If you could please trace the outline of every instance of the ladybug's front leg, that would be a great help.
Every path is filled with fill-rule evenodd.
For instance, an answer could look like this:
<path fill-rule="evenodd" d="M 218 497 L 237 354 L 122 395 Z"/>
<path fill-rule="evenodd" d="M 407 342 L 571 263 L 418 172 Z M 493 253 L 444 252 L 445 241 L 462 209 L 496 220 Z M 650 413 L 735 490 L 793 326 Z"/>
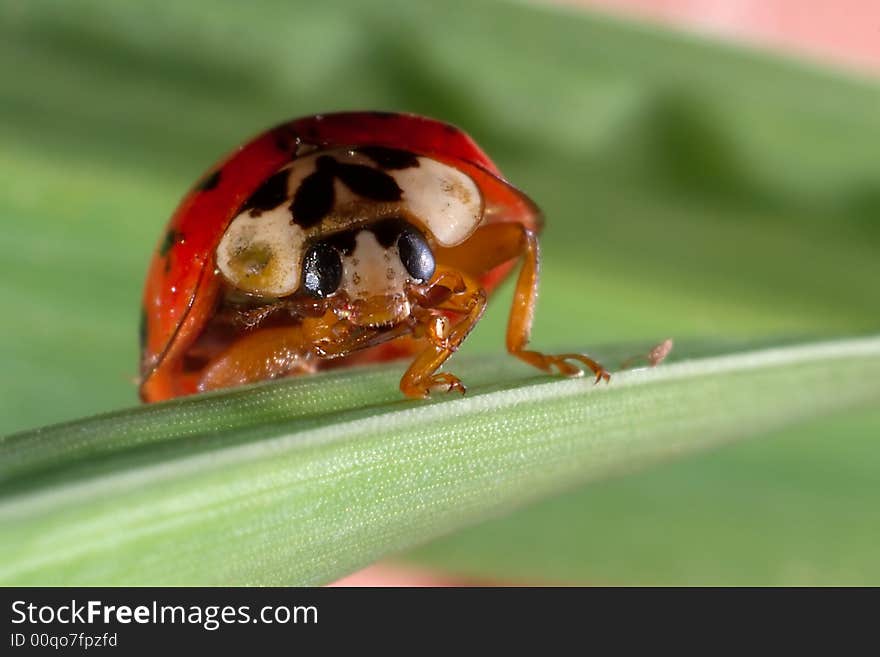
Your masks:
<path fill-rule="evenodd" d="M 482 316 L 486 306 L 486 294 L 476 281 L 465 274 L 452 270 L 438 271 L 431 285 L 424 290 L 418 300 L 421 304 L 417 332 L 427 338 L 428 345 L 416 358 L 405 373 L 400 382 L 400 390 L 409 397 L 425 398 L 433 391 L 458 391 L 464 393 L 466 388 L 457 377 L 449 373 L 437 373 L 438 369 L 458 348 Z M 445 314 L 436 311 L 447 311 L 464 315 L 457 323 L 451 323 Z"/>

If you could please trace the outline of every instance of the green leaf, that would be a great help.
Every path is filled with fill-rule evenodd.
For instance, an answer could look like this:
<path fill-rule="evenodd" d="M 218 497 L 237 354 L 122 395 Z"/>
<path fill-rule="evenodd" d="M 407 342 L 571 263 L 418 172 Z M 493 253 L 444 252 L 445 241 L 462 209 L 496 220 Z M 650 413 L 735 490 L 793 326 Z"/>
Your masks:
<path fill-rule="evenodd" d="M 257 386 L 253 389 L 173 402 L 9 437 L 0 442 L 0 462 L 6 464 L 0 504 L 0 583 L 16 584 L 321 584 L 390 554 L 583 483 L 827 413 L 867 405 L 880 395 L 880 338 L 865 338 L 689 359 L 656 368 L 618 372 L 609 386 L 536 376 L 508 360 L 461 364 L 458 369 L 477 384 L 466 398 L 441 397 L 426 403 L 397 400 L 393 384 L 398 368 L 382 368 Z M 827 394 L 833 378 L 835 394 Z"/>
<path fill-rule="evenodd" d="M 880 490 L 877 485 L 880 460 L 876 439 L 880 434 L 880 414 L 874 402 L 874 411 L 846 412 L 765 435 L 762 440 L 749 441 L 633 475 L 600 482 L 450 536 L 407 555 L 408 559 L 456 574 L 463 580 L 535 583 L 644 585 L 855 586 L 880 583 L 880 563 L 878 559 Z M 833 373 L 825 394 L 835 394 Z"/>

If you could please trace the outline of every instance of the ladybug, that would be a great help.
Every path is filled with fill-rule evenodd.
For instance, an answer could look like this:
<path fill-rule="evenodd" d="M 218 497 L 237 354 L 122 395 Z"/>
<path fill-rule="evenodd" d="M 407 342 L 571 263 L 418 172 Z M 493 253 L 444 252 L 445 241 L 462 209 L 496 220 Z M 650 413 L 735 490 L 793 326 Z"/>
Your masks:
<path fill-rule="evenodd" d="M 172 218 L 151 260 L 144 290 L 141 334 L 140 397 L 150 402 L 341 365 L 412 357 L 399 389 L 408 397 L 423 398 L 433 391 L 466 390 L 457 376 L 437 370 L 457 349 L 482 316 L 489 295 L 521 259 L 506 341 L 509 353 L 542 370 L 578 377 L 586 365 L 599 380 L 611 377 L 603 367 L 583 354 L 547 355 L 527 349 L 538 284 L 540 211 L 526 195 L 511 185 L 470 137 L 452 125 L 412 114 L 350 111 L 295 119 L 259 135 L 212 168 L 185 197 Z"/>

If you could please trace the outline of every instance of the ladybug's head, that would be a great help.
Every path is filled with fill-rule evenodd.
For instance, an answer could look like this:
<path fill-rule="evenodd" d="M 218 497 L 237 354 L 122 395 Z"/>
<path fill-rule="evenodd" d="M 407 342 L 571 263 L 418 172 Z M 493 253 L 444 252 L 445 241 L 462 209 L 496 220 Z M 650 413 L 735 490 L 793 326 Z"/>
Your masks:
<path fill-rule="evenodd" d="M 234 290 L 269 301 L 299 295 L 332 301 L 337 312 L 356 324 L 373 326 L 397 323 L 409 315 L 408 286 L 428 282 L 435 273 L 434 247 L 452 247 L 466 239 L 478 226 L 484 211 L 479 189 L 470 177 L 454 167 L 429 157 L 378 147 L 316 151 L 298 158 L 271 177 L 253 194 L 227 228 L 216 250 L 217 269 Z"/>
<path fill-rule="evenodd" d="M 425 283 L 431 279 L 435 270 L 435 260 L 429 240 L 419 228 L 401 218 L 385 218 L 363 226 L 334 234 L 313 243 L 306 250 L 302 266 L 301 292 L 317 298 L 326 298 L 343 295 L 347 301 L 344 307 L 344 313 L 348 319 L 359 325 L 380 325 L 394 323 L 409 315 L 410 308 L 407 292 L 408 285 Z"/>

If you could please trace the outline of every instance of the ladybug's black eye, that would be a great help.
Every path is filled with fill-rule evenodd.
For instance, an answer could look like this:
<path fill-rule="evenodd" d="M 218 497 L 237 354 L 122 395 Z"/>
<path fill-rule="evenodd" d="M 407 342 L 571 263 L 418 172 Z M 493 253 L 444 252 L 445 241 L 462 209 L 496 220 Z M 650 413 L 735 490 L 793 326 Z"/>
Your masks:
<path fill-rule="evenodd" d="M 340 255 L 336 248 L 323 242 L 318 242 L 310 247 L 306 253 L 303 262 L 303 289 L 309 294 L 318 298 L 324 298 L 336 291 L 340 284 L 342 275 L 342 264 Z"/>
<path fill-rule="evenodd" d="M 401 262 L 413 279 L 422 282 L 429 280 L 433 276 L 435 269 L 435 262 L 433 254 L 424 236 L 415 229 L 406 227 L 398 238 L 397 245 Z"/>

